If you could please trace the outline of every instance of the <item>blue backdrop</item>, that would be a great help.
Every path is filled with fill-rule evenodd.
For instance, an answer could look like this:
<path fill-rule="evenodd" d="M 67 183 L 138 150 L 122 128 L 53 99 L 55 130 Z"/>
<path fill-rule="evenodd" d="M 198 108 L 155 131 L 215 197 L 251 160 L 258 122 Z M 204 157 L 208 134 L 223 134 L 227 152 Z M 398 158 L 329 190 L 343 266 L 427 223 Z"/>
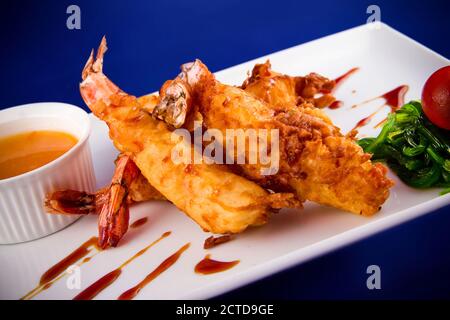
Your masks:
<path fill-rule="evenodd" d="M 156 91 L 163 81 L 178 73 L 179 64 L 200 57 L 214 71 L 243 62 L 247 60 L 365 23 L 367 19 L 366 9 L 371 3 L 380 6 L 383 21 L 441 54 L 450 58 L 450 1 L 329 1 L 236 1 L 86 1 L 72 0 L 68 1 L 1 1 L 0 56 L 0 108 L 37 101 L 61 101 L 83 106 L 78 90 L 80 72 L 92 47 L 98 44 L 101 36 L 106 35 L 113 48 L 108 54 L 107 73 L 125 90 L 138 95 Z M 323 299 L 350 298 L 354 299 L 419 298 L 450 298 L 450 205 L 443 209 L 340 250 L 225 295 L 220 298 L 288 298 Z M 382 270 L 382 289 L 369 291 L 366 287 L 366 266 L 378 264 Z M 81 7 L 81 30 L 67 30 L 66 25 L 66 9 L 71 3 Z"/>

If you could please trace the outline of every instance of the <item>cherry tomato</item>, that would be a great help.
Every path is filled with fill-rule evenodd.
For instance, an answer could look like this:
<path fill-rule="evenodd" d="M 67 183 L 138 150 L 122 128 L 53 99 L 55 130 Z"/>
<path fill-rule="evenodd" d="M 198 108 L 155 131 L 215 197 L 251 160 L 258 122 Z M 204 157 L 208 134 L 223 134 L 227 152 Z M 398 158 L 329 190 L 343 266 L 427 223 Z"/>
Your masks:
<path fill-rule="evenodd" d="M 444 129 L 450 130 L 450 66 L 446 66 L 438 70 L 431 75 L 426 82 L 423 88 L 422 95 L 422 101 L 423 111 L 431 122 L 437 126 Z"/>

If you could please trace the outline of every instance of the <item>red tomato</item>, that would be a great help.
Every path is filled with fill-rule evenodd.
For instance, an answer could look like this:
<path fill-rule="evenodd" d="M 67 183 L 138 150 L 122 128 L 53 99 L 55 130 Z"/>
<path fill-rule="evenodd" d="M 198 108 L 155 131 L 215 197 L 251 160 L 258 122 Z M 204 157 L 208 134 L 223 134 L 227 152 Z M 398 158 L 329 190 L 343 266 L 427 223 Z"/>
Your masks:
<path fill-rule="evenodd" d="M 423 88 L 422 95 L 422 101 L 423 111 L 431 122 L 437 126 L 444 129 L 450 130 L 450 66 L 446 66 L 438 70 L 431 75 L 426 82 Z"/>

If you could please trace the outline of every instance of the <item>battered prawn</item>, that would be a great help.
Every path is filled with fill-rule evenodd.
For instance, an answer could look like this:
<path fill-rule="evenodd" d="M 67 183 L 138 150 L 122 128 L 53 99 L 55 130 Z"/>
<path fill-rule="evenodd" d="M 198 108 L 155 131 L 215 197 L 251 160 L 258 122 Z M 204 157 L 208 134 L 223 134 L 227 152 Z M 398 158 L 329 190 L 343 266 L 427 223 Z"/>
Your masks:
<path fill-rule="evenodd" d="M 204 127 L 219 129 L 225 137 L 226 129 L 260 129 L 279 130 L 279 143 L 280 163 L 278 173 L 271 175 L 261 175 L 262 163 L 252 164 L 247 161 L 239 166 L 244 176 L 267 188 L 277 191 L 294 191 L 300 200 L 308 200 L 363 215 L 371 215 L 377 212 L 389 195 L 389 189 L 394 183 L 386 176 L 387 168 L 379 163 L 371 163 L 371 154 L 366 154 L 353 140 L 351 136 L 343 136 L 340 131 L 320 109 L 308 107 L 298 108 L 296 104 L 283 103 L 275 106 L 240 88 L 221 84 L 200 60 L 182 66 L 182 73 L 168 85 L 160 94 L 164 97 L 155 109 L 154 116 L 172 124 L 171 114 L 177 114 L 179 120 L 183 118 L 176 110 L 166 114 L 164 110 L 180 108 L 181 113 L 197 111 L 202 115 Z M 237 158 L 241 155 L 235 153 L 229 157 Z M 171 86 L 176 86 L 176 90 L 171 90 Z M 180 99 L 188 96 L 190 99 Z M 248 153 L 244 156 L 248 159 Z"/>
<path fill-rule="evenodd" d="M 173 150 L 194 155 L 198 151 L 190 144 L 179 144 L 180 136 L 173 132 L 164 122 L 153 119 L 146 109 L 153 109 L 160 100 L 157 95 L 146 96 L 146 107 L 136 97 L 126 94 L 103 74 L 103 58 L 107 48 L 104 37 L 95 56 L 91 54 L 82 73 L 82 81 L 80 91 L 84 101 L 95 115 L 107 123 L 110 135 L 117 149 L 133 161 L 124 161 L 125 170 L 117 166 L 118 172 L 122 172 L 117 179 L 113 179 L 108 198 L 108 202 L 102 206 L 99 222 L 99 232 L 104 245 L 116 245 L 121 236 L 126 232 L 128 221 L 128 205 L 125 200 L 126 190 L 119 182 L 123 178 L 128 186 L 138 175 L 134 173 L 126 174 L 128 165 L 135 164 L 150 184 L 154 188 L 207 231 L 224 234 L 241 232 L 248 227 L 265 224 L 273 211 L 282 207 L 301 206 L 292 193 L 271 194 L 258 185 L 230 171 L 226 166 L 203 163 L 182 163 L 173 161 L 172 156 Z"/>

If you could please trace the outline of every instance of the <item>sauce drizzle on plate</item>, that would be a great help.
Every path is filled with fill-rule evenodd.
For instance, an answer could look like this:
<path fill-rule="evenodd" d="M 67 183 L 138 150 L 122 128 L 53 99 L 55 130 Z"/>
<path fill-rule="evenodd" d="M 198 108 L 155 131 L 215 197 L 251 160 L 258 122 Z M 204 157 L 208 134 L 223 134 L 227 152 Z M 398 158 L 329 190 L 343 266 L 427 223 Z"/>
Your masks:
<path fill-rule="evenodd" d="M 129 227 L 133 229 L 141 226 L 148 222 L 148 217 L 144 217 L 144 218 L 139 219 L 133 222 Z"/>
<path fill-rule="evenodd" d="M 209 254 L 204 257 L 195 267 L 195 272 L 197 273 L 206 275 L 207 274 L 211 274 L 221 272 L 228 270 L 232 268 L 240 262 L 239 260 L 224 262 L 211 259 Z"/>
<path fill-rule="evenodd" d="M 340 108 L 343 104 L 343 102 L 339 100 L 336 100 L 332 102 L 328 107 L 330 109 L 336 109 Z"/>
<path fill-rule="evenodd" d="M 53 285 L 53 283 L 63 277 L 66 272 L 68 267 L 75 264 L 80 260 L 82 261 L 77 265 L 79 266 L 90 261 L 94 256 L 102 251 L 98 244 L 98 237 L 91 237 L 76 249 L 69 254 L 47 270 L 41 277 L 38 285 L 24 296 L 20 300 L 27 300 L 32 298 Z M 144 224 L 137 221 L 145 219 L 144 218 L 138 220 L 133 223 L 138 227 Z M 90 256 L 86 256 L 94 250 L 97 250 L 94 254 Z"/>
<path fill-rule="evenodd" d="M 359 67 L 355 67 L 338 77 L 334 79 L 335 83 L 334 87 L 330 90 L 324 90 L 322 89 L 321 93 L 326 94 L 334 93 L 343 82 L 360 69 Z M 337 109 L 343 106 L 343 102 L 339 100 L 335 100 L 327 107 L 330 109 Z"/>
<path fill-rule="evenodd" d="M 166 259 L 155 269 L 149 274 L 140 282 L 135 286 L 126 291 L 119 296 L 117 300 L 130 300 L 134 298 L 141 290 L 143 288 L 152 281 L 156 278 L 162 273 L 168 269 L 177 261 L 184 251 L 188 249 L 191 243 L 187 243 L 177 251 Z"/>
<path fill-rule="evenodd" d="M 358 121 L 358 122 L 352 130 L 357 129 L 369 123 L 375 115 L 379 113 L 387 105 L 390 109 L 390 113 L 393 113 L 399 109 L 404 103 L 406 93 L 409 89 L 409 85 L 401 85 L 381 95 L 371 99 L 365 101 L 359 104 L 352 106 L 353 109 L 367 103 L 381 98 L 385 100 L 384 104 L 382 105 L 372 113 L 368 116 Z M 386 120 L 385 118 L 374 127 L 376 128 L 383 124 Z"/>
<path fill-rule="evenodd" d="M 135 259 L 145 253 L 149 249 L 163 239 L 169 236 L 172 233 L 169 231 L 163 234 L 157 239 L 139 251 L 134 255 L 119 266 L 119 267 L 108 273 L 93 283 L 79 294 L 72 299 L 75 300 L 91 300 L 96 296 L 102 291 L 114 282 L 121 274 L 124 267 L 130 263 Z"/>
<path fill-rule="evenodd" d="M 91 252 L 93 248 L 100 250 L 97 245 L 98 239 L 97 237 L 92 237 L 71 253 L 63 259 L 57 263 L 49 269 L 41 276 L 39 284 L 42 285 L 46 284 L 54 279 L 59 275 L 65 271 L 68 267 L 74 264 L 79 260 L 87 255 Z"/>
<path fill-rule="evenodd" d="M 354 73 L 360 69 L 359 67 L 354 67 L 342 75 L 334 79 L 335 83 L 336 83 L 334 89 L 333 87 L 333 91 L 337 89 L 342 83 Z"/>
<path fill-rule="evenodd" d="M 322 88 L 321 93 L 328 94 L 336 91 L 341 84 L 353 74 L 359 70 L 361 68 L 357 67 L 354 67 L 343 74 L 334 79 L 335 84 L 332 90 L 327 90 L 323 89 Z"/>
<path fill-rule="evenodd" d="M 73 265 L 82 258 L 81 264 L 88 262 L 92 257 L 85 257 L 94 250 L 97 250 L 97 254 L 101 249 L 97 246 L 98 238 L 96 237 L 91 237 L 76 249 L 68 255 L 47 270 L 41 277 L 38 285 L 24 296 L 20 300 L 26 300 L 32 298 L 41 292 L 50 288 L 53 283 L 63 276 L 69 266 Z"/>

